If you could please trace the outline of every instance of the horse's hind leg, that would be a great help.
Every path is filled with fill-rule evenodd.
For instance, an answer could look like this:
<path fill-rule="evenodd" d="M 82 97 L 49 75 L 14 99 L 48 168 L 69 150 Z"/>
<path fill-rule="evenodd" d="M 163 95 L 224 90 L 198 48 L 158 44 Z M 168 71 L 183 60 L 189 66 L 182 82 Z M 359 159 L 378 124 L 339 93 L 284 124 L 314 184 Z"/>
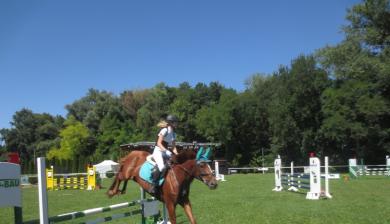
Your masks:
<path fill-rule="evenodd" d="M 119 173 L 118 173 L 115 178 L 115 179 L 107 192 L 107 194 L 110 198 L 111 197 L 115 195 L 118 194 L 119 188 L 121 181 L 119 175 L 120 177 Z"/>
<path fill-rule="evenodd" d="M 121 194 L 125 194 L 126 192 L 126 191 L 128 180 L 125 180 L 122 187 Z"/>
<path fill-rule="evenodd" d="M 121 194 L 125 194 L 127 186 L 128 180 L 134 178 L 133 173 L 137 163 L 139 159 L 139 158 L 135 157 L 137 158 L 132 159 L 130 163 L 126 167 L 122 167 L 121 179 L 124 181 L 124 184 L 121 191 L 120 190 Z"/>

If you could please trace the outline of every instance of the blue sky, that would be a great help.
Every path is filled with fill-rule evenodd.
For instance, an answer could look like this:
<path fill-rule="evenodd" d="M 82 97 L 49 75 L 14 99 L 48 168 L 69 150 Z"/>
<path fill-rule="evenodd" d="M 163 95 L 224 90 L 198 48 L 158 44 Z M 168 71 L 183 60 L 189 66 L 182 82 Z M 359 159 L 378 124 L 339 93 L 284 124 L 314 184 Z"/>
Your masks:
<path fill-rule="evenodd" d="M 65 106 L 84 96 L 89 88 L 109 91 L 118 94 L 124 90 L 149 88 L 160 82 L 165 82 L 171 87 L 187 80 L 192 86 L 199 82 L 207 83 L 217 81 L 226 86 L 241 91 L 245 89 L 244 81 L 254 73 L 272 73 L 281 65 L 289 65 L 291 60 L 301 54 L 308 54 L 328 44 L 333 46 L 342 40 L 341 26 L 346 24 L 346 9 L 359 2 L 355 0 L 301 0 L 297 1 L 281 0 L 263 1 L 255 0 L 235 1 L 231 0 L 163 1 L 86 1 L 71 0 L 63 1 L 23 1 L 1 0 L 0 8 L 0 128 L 9 128 L 13 113 L 23 108 L 28 108 L 37 113 L 44 113 L 66 115 Z"/>

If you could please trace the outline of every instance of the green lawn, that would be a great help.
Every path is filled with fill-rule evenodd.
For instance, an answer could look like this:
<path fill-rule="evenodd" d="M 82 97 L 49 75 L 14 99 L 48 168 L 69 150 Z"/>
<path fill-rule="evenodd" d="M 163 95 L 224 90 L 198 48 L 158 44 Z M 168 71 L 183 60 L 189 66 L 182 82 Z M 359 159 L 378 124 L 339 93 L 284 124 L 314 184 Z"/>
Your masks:
<path fill-rule="evenodd" d="M 286 224 L 295 223 L 318 223 L 329 224 L 333 223 L 352 224 L 381 224 L 390 223 L 390 177 L 367 177 L 346 182 L 342 180 L 331 180 L 330 186 L 334 199 L 314 201 L 306 200 L 304 194 L 289 192 L 272 192 L 274 176 L 270 174 L 263 175 L 259 174 L 239 174 L 226 177 L 227 181 L 220 184 L 217 190 L 212 191 L 195 179 L 191 189 L 191 198 L 195 216 L 200 224 L 207 223 L 264 223 L 275 224 L 282 223 Z M 127 194 L 108 199 L 105 195 L 106 189 L 97 191 L 66 190 L 49 192 L 49 214 L 53 215 L 90 208 L 99 207 L 122 202 L 135 200 L 139 198 L 139 190 L 135 183 L 130 182 Z M 38 204 L 36 187 L 23 189 L 23 206 L 24 220 L 34 219 L 38 217 Z M 0 208 L 1 223 L 12 223 L 13 218 L 11 209 Z M 109 223 L 139 223 L 140 218 L 127 218 Z M 178 223 L 188 223 L 182 209 L 178 206 Z M 115 212 L 97 215 L 93 217 L 65 223 L 79 223 L 86 220 L 127 210 L 123 209 Z M 108 187 L 111 180 L 103 181 L 103 187 Z"/>

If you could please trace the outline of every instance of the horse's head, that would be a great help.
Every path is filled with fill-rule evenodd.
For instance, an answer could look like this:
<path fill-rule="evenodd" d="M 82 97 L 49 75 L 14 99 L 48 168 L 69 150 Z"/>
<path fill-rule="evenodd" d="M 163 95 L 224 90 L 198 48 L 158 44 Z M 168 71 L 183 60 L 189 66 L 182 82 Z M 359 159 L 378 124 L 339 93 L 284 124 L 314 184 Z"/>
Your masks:
<path fill-rule="evenodd" d="M 199 179 L 200 180 L 204 183 L 211 189 L 216 189 L 218 184 L 216 179 L 209 165 L 209 158 L 208 160 L 210 149 L 208 148 L 204 153 L 202 147 L 198 152 L 196 156 L 196 161 L 197 161 L 196 165 L 195 178 Z"/>
<path fill-rule="evenodd" d="M 218 184 L 216 179 L 207 161 L 198 161 L 197 164 L 195 175 L 195 177 L 204 183 L 211 189 L 216 189 Z"/>

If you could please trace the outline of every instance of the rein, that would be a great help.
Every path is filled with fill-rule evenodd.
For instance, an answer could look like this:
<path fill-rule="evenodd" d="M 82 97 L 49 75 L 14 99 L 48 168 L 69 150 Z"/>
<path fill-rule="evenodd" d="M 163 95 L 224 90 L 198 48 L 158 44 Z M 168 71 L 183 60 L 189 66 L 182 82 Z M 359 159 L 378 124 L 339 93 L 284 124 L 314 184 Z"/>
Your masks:
<path fill-rule="evenodd" d="M 177 164 L 179 165 L 175 165 L 184 171 L 188 176 L 193 176 L 189 170 L 184 167 L 180 164 Z"/>
<path fill-rule="evenodd" d="M 179 165 L 175 165 L 177 166 L 185 172 L 188 176 L 192 176 L 197 179 L 201 181 L 203 181 L 202 178 L 202 177 L 210 175 L 201 171 L 199 176 L 195 176 L 187 169 L 180 164 L 177 164 Z M 196 166 L 198 166 L 198 162 L 196 162 Z"/>

